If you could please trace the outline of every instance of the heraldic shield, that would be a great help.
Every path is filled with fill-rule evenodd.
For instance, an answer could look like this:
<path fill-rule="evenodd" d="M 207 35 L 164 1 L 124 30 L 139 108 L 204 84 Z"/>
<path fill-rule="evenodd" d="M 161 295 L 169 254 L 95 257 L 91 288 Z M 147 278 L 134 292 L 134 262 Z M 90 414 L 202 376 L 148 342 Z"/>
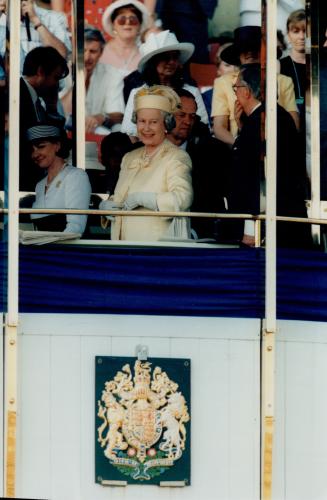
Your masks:
<path fill-rule="evenodd" d="M 182 482 L 186 485 L 190 485 L 190 359 L 180 359 L 153 358 L 146 361 L 141 361 L 135 358 L 109 357 L 96 356 L 96 388 L 95 401 L 96 409 L 95 454 L 96 482 L 103 484 L 114 484 L 118 481 L 124 481 L 131 484 L 158 484 L 162 482 Z"/>

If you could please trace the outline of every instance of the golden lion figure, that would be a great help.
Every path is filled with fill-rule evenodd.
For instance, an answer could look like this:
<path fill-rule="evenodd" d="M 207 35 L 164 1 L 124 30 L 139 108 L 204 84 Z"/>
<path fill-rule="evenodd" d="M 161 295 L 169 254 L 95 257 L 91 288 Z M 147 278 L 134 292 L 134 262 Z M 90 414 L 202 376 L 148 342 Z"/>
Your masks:
<path fill-rule="evenodd" d="M 125 410 L 110 393 L 103 397 L 105 404 L 105 408 L 99 403 L 98 416 L 104 420 L 103 424 L 98 429 L 98 440 L 103 448 L 107 444 L 104 453 L 108 459 L 112 459 L 116 458 L 116 452 L 113 450 L 125 450 L 128 446 L 124 440 L 122 435 L 121 430 L 125 416 Z M 105 437 L 103 437 L 103 432 L 108 425 L 108 429 Z"/>

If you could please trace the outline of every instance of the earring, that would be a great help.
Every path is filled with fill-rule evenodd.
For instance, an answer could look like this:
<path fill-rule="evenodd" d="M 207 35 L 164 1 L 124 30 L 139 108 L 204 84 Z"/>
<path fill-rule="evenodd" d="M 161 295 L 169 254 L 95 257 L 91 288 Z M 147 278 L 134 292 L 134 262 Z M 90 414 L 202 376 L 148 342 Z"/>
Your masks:
<path fill-rule="evenodd" d="M 113 33 L 113 35 L 117 35 L 117 32 L 114 28 Z"/>

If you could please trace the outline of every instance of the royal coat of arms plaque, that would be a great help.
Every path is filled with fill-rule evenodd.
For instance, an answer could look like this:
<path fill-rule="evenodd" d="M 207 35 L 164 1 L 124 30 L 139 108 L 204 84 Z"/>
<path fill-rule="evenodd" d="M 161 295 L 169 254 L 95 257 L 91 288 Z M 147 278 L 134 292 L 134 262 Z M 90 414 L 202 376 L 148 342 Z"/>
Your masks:
<path fill-rule="evenodd" d="M 96 482 L 103 484 L 112 484 L 123 481 L 129 484 L 161 484 L 173 482 L 188 485 L 190 484 L 190 359 L 153 358 L 143 361 L 133 358 L 111 357 L 96 356 L 96 392 L 95 397 L 96 411 L 95 454 Z"/>

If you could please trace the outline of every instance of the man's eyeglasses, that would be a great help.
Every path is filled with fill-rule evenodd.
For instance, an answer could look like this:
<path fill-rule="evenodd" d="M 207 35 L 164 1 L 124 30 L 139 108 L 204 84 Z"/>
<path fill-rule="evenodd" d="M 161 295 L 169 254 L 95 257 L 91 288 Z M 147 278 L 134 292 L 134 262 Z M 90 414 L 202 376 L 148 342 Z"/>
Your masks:
<path fill-rule="evenodd" d="M 123 15 L 119 15 L 121 16 L 117 16 L 116 20 L 119 25 L 125 25 L 128 21 L 130 25 L 135 26 L 139 24 L 139 20 L 137 16 L 133 15 L 129 16 Z"/>
<path fill-rule="evenodd" d="M 232 87 L 234 92 L 236 93 L 237 89 L 243 87 L 247 87 L 247 85 L 238 85 L 234 84 Z"/>

